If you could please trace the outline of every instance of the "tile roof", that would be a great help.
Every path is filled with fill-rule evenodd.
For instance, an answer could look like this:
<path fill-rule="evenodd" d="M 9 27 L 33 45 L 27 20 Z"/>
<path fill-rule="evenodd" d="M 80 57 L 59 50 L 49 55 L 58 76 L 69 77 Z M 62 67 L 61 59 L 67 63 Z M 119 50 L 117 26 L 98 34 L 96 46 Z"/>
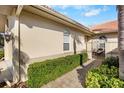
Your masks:
<path fill-rule="evenodd" d="M 115 21 L 111 21 L 100 24 L 94 26 L 90 28 L 93 32 L 117 32 L 118 28 L 118 24 L 117 20 L 113 20 Z"/>

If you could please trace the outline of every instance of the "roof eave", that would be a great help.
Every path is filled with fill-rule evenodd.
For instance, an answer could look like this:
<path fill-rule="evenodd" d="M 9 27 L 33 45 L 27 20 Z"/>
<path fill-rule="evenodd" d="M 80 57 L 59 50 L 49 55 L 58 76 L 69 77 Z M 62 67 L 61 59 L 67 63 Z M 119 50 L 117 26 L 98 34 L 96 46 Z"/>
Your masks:
<path fill-rule="evenodd" d="M 66 22 L 75 28 L 83 32 L 87 35 L 90 36 L 94 34 L 90 29 L 82 25 L 80 25 L 75 21 L 74 21 L 67 17 L 56 12 L 52 11 L 51 10 L 44 7 L 45 6 L 34 5 L 30 5 L 30 7 L 32 7 L 36 9 L 38 9 L 45 12 L 46 13 L 55 17 L 61 19 L 61 20 Z M 41 16 L 42 16 L 42 15 L 41 14 Z M 58 22 L 58 21 L 57 20 L 57 22 Z"/>
<path fill-rule="evenodd" d="M 119 33 L 116 31 L 112 31 L 114 32 L 99 32 L 95 33 L 94 31 L 95 35 L 102 34 L 108 34 L 115 33 Z"/>

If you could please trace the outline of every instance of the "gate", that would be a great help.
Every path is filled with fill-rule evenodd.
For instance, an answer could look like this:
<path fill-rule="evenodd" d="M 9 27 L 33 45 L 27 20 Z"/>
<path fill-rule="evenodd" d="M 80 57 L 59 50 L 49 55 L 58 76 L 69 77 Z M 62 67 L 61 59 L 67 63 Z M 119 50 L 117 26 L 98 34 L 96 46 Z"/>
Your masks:
<path fill-rule="evenodd" d="M 117 40 L 106 40 L 100 39 L 102 40 L 98 39 L 94 39 L 96 40 L 93 40 L 92 45 L 92 52 L 93 56 L 100 57 L 100 56 L 103 57 L 116 56 L 118 56 L 118 44 Z"/>

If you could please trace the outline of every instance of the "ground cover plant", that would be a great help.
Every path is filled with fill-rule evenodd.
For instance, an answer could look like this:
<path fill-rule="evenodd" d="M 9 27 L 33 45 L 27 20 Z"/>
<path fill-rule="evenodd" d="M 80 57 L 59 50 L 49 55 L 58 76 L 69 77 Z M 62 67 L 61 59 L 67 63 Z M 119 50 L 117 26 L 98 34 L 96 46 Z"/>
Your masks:
<path fill-rule="evenodd" d="M 124 81 L 119 79 L 118 70 L 119 70 L 118 65 L 119 67 L 119 62 L 118 57 L 110 57 L 108 58 L 107 58 L 104 60 L 102 65 L 101 66 L 94 69 L 92 69 L 89 71 L 88 72 L 86 80 L 86 87 L 89 88 L 124 88 Z"/>
<path fill-rule="evenodd" d="M 87 53 L 80 53 L 82 54 L 77 54 L 68 56 L 55 59 L 48 60 L 41 62 L 35 63 L 30 65 L 28 71 L 28 79 L 27 83 L 29 87 L 40 87 L 45 84 L 46 84 L 51 81 L 54 80 L 64 74 L 72 70 L 81 64 L 82 59 L 84 63 L 87 59 Z"/>

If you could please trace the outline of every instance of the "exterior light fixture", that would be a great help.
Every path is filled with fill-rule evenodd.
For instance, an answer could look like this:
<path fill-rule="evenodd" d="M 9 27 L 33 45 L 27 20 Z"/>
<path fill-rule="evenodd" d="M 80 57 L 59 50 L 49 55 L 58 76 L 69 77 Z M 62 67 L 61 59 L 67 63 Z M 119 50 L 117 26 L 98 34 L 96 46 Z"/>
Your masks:
<path fill-rule="evenodd" d="M 12 38 L 12 33 L 8 31 L 6 31 L 4 35 L 5 35 L 5 39 L 8 43 Z"/>

